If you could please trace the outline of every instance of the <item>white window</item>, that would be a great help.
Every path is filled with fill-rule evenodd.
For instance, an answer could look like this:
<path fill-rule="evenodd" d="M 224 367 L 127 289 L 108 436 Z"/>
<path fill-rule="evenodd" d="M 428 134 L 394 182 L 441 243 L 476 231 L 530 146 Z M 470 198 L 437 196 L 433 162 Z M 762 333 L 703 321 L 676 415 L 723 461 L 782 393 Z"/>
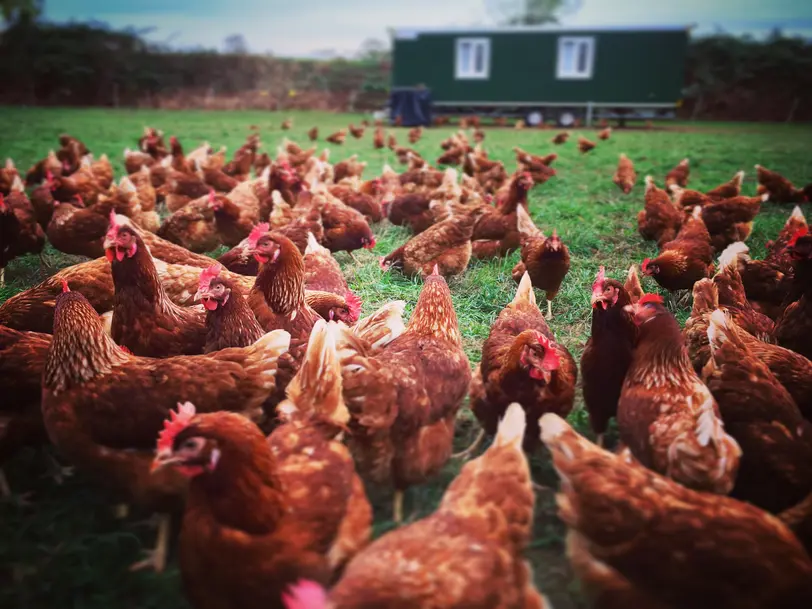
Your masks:
<path fill-rule="evenodd" d="M 457 79 L 486 79 L 489 77 L 490 59 L 490 40 L 486 38 L 458 38 L 456 42 L 455 65 L 456 66 L 455 75 Z"/>
<path fill-rule="evenodd" d="M 595 41 L 594 37 L 559 37 L 558 44 L 557 79 L 591 79 L 593 73 Z"/>

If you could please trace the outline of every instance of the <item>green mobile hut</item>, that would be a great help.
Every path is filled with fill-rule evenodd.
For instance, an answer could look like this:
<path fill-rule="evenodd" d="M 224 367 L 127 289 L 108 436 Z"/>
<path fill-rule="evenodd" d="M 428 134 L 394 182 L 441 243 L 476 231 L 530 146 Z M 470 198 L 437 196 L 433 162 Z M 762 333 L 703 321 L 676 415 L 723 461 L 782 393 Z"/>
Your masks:
<path fill-rule="evenodd" d="M 523 116 L 529 124 L 554 121 L 566 126 L 579 117 L 589 122 L 595 118 L 642 118 L 671 117 L 680 103 L 689 30 L 685 27 L 585 27 L 533 26 L 527 27 L 444 29 L 403 28 L 393 30 L 393 91 L 417 88 L 430 89 L 435 113 Z"/>

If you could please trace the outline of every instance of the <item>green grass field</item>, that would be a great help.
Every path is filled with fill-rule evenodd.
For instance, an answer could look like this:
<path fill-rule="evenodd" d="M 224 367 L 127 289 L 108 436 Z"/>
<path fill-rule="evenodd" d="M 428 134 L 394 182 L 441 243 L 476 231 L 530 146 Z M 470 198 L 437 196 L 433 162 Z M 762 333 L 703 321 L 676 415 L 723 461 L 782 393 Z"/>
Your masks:
<path fill-rule="evenodd" d="M 691 159 L 691 188 L 708 189 L 728 180 L 739 168 L 747 171 L 744 192 L 755 193 L 753 164 L 760 163 L 803 185 L 812 177 L 812 158 L 809 154 L 810 126 L 719 124 L 679 124 L 653 130 L 619 130 L 587 156 L 579 155 L 573 137 L 567 145 L 553 147 L 549 130 L 488 129 L 484 144 L 491 158 L 502 160 L 510 171 L 516 166 L 511 148 L 516 145 L 536 153 L 558 152 L 558 176 L 530 193 L 531 213 L 544 232 L 556 228 L 570 250 L 573 265 L 554 304 L 551 329 L 578 359 L 590 330 L 590 287 L 599 266 L 605 264 L 608 275 L 621 279 L 630 265 L 656 253 L 653 243 L 644 243 L 637 232 L 636 213 L 642 207 L 644 175 L 651 174 L 661 185 L 666 172 L 686 155 Z M 116 521 L 109 499 L 79 473 L 55 484 L 47 449 L 29 449 L 4 467 L 16 496 L 0 505 L 0 607 L 175 608 L 186 606 L 174 561 L 164 574 L 130 573 L 126 567 L 140 558 L 140 550 L 153 544 L 154 533 L 144 513 Z M 123 148 L 135 146 L 145 124 L 178 135 L 188 151 L 205 139 L 215 146 L 226 145 L 230 154 L 243 142 L 250 124 L 260 128 L 264 148 L 272 154 L 285 136 L 305 145 L 307 129 L 318 124 L 322 136 L 363 117 L 320 113 L 293 113 L 294 129 L 284 133 L 278 127 L 285 116 L 256 112 L 177 112 L 3 108 L 0 112 L 0 156 L 13 158 L 21 172 L 58 145 L 56 136 L 65 131 L 82 139 L 95 154 L 108 153 L 120 178 L 123 171 Z M 507 259 L 472 264 L 466 273 L 450 283 L 467 353 L 474 364 L 480 360 L 480 348 L 494 318 L 516 291 L 509 273 L 518 258 L 517 252 Z M 564 555 L 562 526 L 556 518 L 552 492 L 538 494 L 535 534 L 527 554 L 536 571 L 536 583 L 558 609 L 585 607 Z M 406 230 L 384 224 L 375 228 L 379 243 L 374 252 L 359 251 L 357 264 L 345 254 L 337 254 L 353 289 L 363 298 L 365 314 L 391 299 L 405 299 L 408 315 L 420 292 L 420 284 L 378 269 L 377 258 L 406 241 Z M 431 512 L 461 464 L 450 462 L 438 480 L 407 492 L 405 514 L 413 520 Z M 355 153 L 368 162 L 366 176 L 377 175 L 385 162 L 399 169 L 391 152 L 373 151 L 369 130 L 361 141 L 348 138 L 345 147 L 331 146 L 333 162 Z M 753 256 L 762 256 L 765 242 L 779 231 L 792 207 L 765 204 L 749 243 Z M 13 261 L 6 271 L 7 287 L 0 291 L 0 302 L 40 280 L 39 259 L 30 257 Z M 620 151 L 630 155 L 640 178 L 631 195 L 623 195 L 611 181 Z M 439 144 L 454 128 L 429 129 L 415 148 L 429 160 L 439 156 Z M 534 478 L 542 485 L 556 486 L 556 477 L 545 454 L 532 456 Z M 468 411 L 462 409 L 455 448 L 462 449 L 473 439 L 477 425 Z M 389 499 L 376 500 L 376 535 L 391 528 Z M 586 419 L 579 394 L 571 420 L 586 433 Z M 49 255 L 59 268 L 77 262 L 48 248 Z M 406 144 L 406 129 L 396 130 L 399 141 Z M 675 312 L 683 321 L 689 310 L 687 305 Z M 653 281 L 643 286 L 654 291 Z"/>

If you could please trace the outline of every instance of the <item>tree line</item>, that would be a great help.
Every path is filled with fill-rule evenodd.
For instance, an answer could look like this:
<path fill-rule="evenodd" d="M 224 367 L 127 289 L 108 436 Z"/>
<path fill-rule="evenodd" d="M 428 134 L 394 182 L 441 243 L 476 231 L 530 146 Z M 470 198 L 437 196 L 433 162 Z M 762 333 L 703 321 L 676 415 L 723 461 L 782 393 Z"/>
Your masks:
<path fill-rule="evenodd" d="M 0 34 L 0 80 L 5 86 L 0 89 L 0 103 L 38 105 L 185 107 L 224 108 L 366 110 L 383 106 L 387 97 L 391 67 L 389 55 L 378 51 L 355 59 L 303 60 L 237 52 L 223 53 L 212 51 L 175 52 L 148 44 L 135 31 L 116 31 L 97 24 L 48 24 L 23 15 Z M 720 35 L 692 40 L 686 61 L 684 118 L 709 118 L 723 120 L 812 120 L 812 44 L 808 41 L 784 37 L 777 33 L 764 41 Z"/>

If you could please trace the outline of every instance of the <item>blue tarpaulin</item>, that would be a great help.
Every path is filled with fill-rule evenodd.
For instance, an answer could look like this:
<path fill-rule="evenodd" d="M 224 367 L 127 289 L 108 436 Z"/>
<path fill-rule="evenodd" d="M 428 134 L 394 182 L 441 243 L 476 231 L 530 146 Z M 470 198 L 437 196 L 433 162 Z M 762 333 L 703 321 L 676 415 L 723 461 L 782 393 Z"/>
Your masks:
<path fill-rule="evenodd" d="M 410 127 L 422 125 L 428 127 L 431 123 L 431 90 L 422 88 L 420 89 L 403 89 L 393 90 L 390 95 L 390 117 L 393 122 L 400 115 L 402 126 L 406 126 Z"/>

